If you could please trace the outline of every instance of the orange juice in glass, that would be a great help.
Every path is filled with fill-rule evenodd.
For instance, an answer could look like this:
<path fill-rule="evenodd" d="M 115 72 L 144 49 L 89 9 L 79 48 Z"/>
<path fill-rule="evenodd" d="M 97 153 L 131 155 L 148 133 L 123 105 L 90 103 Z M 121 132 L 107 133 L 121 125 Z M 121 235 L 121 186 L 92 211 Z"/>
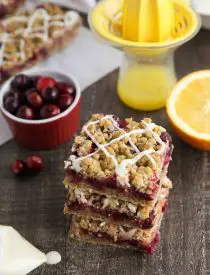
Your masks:
<path fill-rule="evenodd" d="M 120 75 L 118 82 L 118 94 L 122 101 L 128 106 L 135 109 L 142 110 L 154 110 L 159 109 L 165 106 L 166 100 L 176 81 L 176 76 L 174 68 L 173 53 L 164 50 L 164 52 L 158 52 L 157 55 L 151 53 L 155 52 L 149 50 L 148 54 L 144 53 L 143 55 L 134 55 L 126 53 L 123 60 L 123 65 L 121 66 Z"/>

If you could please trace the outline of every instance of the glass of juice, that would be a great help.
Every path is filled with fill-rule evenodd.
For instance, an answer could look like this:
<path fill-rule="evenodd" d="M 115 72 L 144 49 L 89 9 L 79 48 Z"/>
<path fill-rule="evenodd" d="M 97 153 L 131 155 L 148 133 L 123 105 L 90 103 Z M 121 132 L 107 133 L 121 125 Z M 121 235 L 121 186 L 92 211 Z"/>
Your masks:
<path fill-rule="evenodd" d="M 143 51 L 141 50 L 135 51 L 127 50 L 124 54 L 123 61 L 120 70 L 120 74 L 118 82 L 118 94 L 122 101 L 128 106 L 135 109 L 142 110 L 154 110 L 159 109 L 165 106 L 166 100 L 170 92 L 177 81 L 174 66 L 174 56 L 173 58 L 174 49 L 161 50 L 161 49 L 156 50 L 152 49 L 144 49 Z"/>

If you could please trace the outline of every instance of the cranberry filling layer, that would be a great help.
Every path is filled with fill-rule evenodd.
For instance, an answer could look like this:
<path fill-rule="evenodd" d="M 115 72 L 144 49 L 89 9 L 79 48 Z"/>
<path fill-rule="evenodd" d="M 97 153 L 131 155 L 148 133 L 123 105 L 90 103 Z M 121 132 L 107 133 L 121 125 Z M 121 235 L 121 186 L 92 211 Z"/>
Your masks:
<path fill-rule="evenodd" d="M 106 192 L 107 189 L 115 190 L 120 193 L 126 196 L 127 197 L 133 197 L 137 199 L 149 200 L 153 200 L 159 189 L 159 185 L 160 181 L 158 179 L 158 182 L 154 182 L 153 185 L 148 188 L 150 192 L 150 194 L 144 193 L 137 191 L 134 187 L 126 188 L 121 188 L 123 187 L 117 185 L 116 177 L 109 178 L 105 179 L 99 179 L 101 180 L 90 178 L 85 178 L 81 173 L 77 173 L 70 169 L 67 172 L 67 177 L 70 182 L 77 185 L 82 185 L 88 183 L 92 188 L 97 190 L 98 191 Z"/>
<path fill-rule="evenodd" d="M 121 186 L 117 183 L 117 179 L 115 174 L 113 177 L 112 177 L 101 179 L 91 178 L 83 176 L 82 173 L 77 173 L 73 170 L 72 169 L 68 169 L 66 173 L 67 177 L 68 178 L 70 182 L 77 184 L 88 183 L 90 186 L 99 191 L 104 191 L 105 193 L 106 189 L 118 190 L 116 191 L 120 193 L 121 193 L 128 197 L 133 197 L 137 199 L 152 200 L 153 200 L 159 189 L 160 180 L 155 174 L 151 179 L 151 183 L 148 188 L 147 191 L 149 193 L 144 193 L 137 190 L 132 186 L 128 188 Z M 171 138 L 169 134 L 167 132 L 162 135 L 161 134 L 161 139 L 169 144 L 169 148 L 165 155 L 165 156 L 162 169 L 164 173 L 167 173 L 167 168 L 168 168 L 173 150 L 173 146 L 171 142 Z"/>
<path fill-rule="evenodd" d="M 115 240 L 106 233 L 97 232 L 99 233 L 97 233 L 86 230 L 81 228 L 80 230 L 82 235 L 88 235 L 95 238 L 112 243 L 121 245 L 127 245 L 132 246 L 135 248 L 141 249 L 143 251 L 149 254 L 151 254 L 155 252 L 156 248 L 159 243 L 160 240 L 159 233 L 157 233 L 153 240 L 152 240 L 150 244 L 146 245 L 141 242 L 142 241 L 132 240 L 119 239 L 115 241 L 113 241 Z"/>
<path fill-rule="evenodd" d="M 128 223 L 140 227 L 144 229 L 148 229 L 153 227 L 153 224 L 155 217 L 154 211 L 151 211 L 148 219 L 143 220 L 129 216 L 125 213 L 121 213 L 110 209 L 111 210 L 105 210 L 98 208 L 99 209 L 96 208 L 83 203 L 73 202 L 68 202 L 67 201 L 66 206 L 70 211 L 82 212 L 85 210 L 90 211 L 96 214 L 99 214 L 115 222 Z"/>

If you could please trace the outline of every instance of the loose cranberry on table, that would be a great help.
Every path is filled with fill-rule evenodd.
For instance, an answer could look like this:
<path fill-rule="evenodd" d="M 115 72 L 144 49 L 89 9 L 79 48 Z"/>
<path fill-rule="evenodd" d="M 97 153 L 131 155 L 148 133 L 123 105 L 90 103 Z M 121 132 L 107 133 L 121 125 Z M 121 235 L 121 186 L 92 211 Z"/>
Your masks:
<path fill-rule="evenodd" d="M 11 168 L 13 173 L 18 176 L 27 175 L 32 175 L 37 173 L 43 170 L 43 162 L 42 158 L 36 155 L 32 155 L 27 158 L 26 162 L 22 160 L 16 160 L 12 163 L 12 167 Z"/>
<path fill-rule="evenodd" d="M 25 173 L 26 169 L 26 165 L 24 161 L 22 160 L 15 160 L 13 163 L 11 168 L 13 173 L 15 173 L 13 174 L 20 176 L 18 175 L 23 175 Z"/>
<path fill-rule="evenodd" d="M 27 159 L 27 163 L 26 161 L 28 169 L 32 172 L 40 172 L 43 168 L 43 162 L 42 158 L 36 155 L 32 155 L 34 156 L 29 156 Z"/>

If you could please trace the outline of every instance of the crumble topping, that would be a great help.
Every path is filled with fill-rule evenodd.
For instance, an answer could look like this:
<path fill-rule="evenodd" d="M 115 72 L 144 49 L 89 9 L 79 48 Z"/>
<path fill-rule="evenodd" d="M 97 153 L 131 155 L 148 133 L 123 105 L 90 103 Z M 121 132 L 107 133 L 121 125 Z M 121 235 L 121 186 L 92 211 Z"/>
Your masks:
<path fill-rule="evenodd" d="M 51 4 L 43 4 L 40 8 L 36 8 L 33 12 L 26 11 L 21 13 L 10 17 L 2 21 L 1 20 L 0 35 L 0 41 L 1 45 L 0 50 L 0 64 L 5 70 L 16 65 L 24 63 L 28 59 L 32 58 L 34 52 L 42 48 L 44 43 L 49 40 L 55 38 L 61 34 L 65 28 L 71 26 L 78 20 L 79 16 L 76 12 L 72 11 L 67 11 L 63 9 L 57 5 Z"/>
<path fill-rule="evenodd" d="M 131 118 L 126 119 L 122 126 L 118 119 L 111 115 L 105 116 L 101 114 L 95 114 L 83 128 L 81 134 L 75 138 L 74 144 L 72 150 L 73 154 L 66 163 L 66 167 L 76 171 L 86 177 L 100 179 L 117 176 L 117 182 L 121 185 L 129 188 L 132 184 L 138 191 L 144 191 L 148 185 L 148 181 L 157 181 L 162 172 L 166 153 L 169 148 L 169 140 L 163 141 L 160 136 L 167 131 L 164 128 L 153 123 L 151 119 L 146 118 L 138 123 Z"/>

